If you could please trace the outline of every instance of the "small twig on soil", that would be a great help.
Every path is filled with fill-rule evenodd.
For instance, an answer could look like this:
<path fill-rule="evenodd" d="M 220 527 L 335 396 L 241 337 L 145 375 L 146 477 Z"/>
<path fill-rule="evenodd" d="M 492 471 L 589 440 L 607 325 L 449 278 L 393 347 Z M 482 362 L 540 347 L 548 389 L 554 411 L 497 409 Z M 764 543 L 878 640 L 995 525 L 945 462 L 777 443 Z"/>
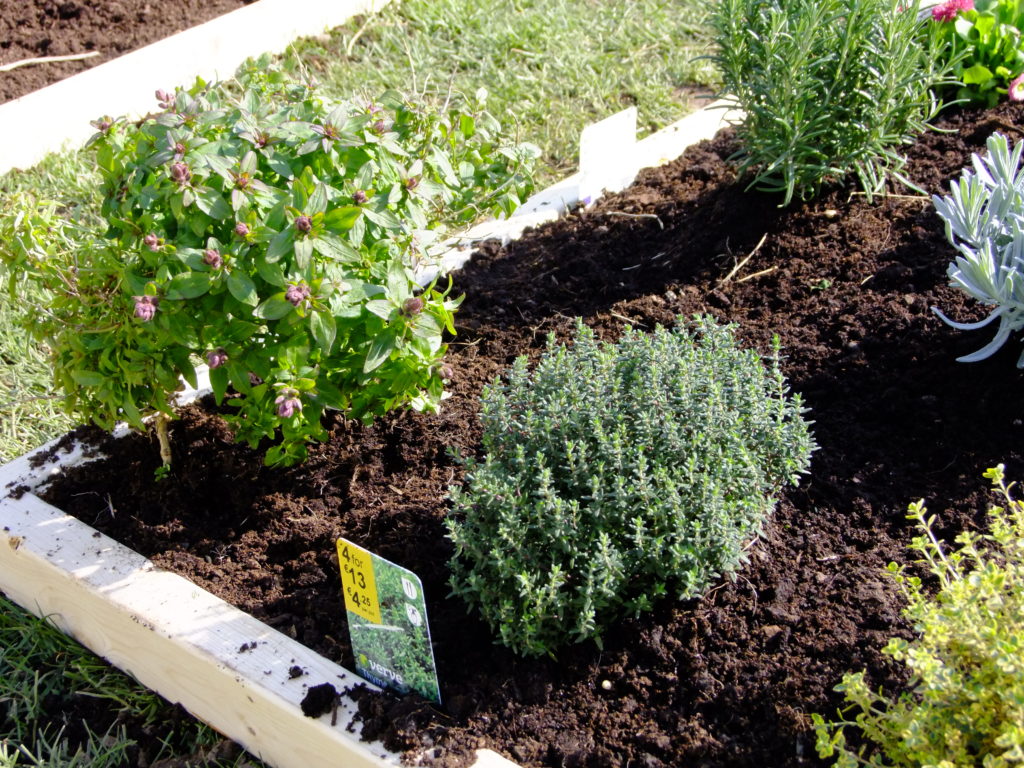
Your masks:
<path fill-rule="evenodd" d="M 737 283 L 741 283 L 770 273 L 774 271 L 779 267 L 773 266 L 766 269 L 746 276 L 738 280 L 737 279 Z"/>
<path fill-rule="evenodd" d="M 743 260 L 736 264 L 732 270 L 719 282 L 719 288 L 733 278 L 739 271 L 760 249 L 766 240 L 768 232 L 766 232 L 752 250 Z"/>
<path fill-rule="evenodd" d="M 925 195 L 911 195 L 891 193 L 876 196 L 883 198 L 888 198 L 912 200 L 927 202 L 931 202 L 931 199 Z M 867 193 L 861 190 L 851 192 L 851 196 L 867 196 Z"/>
<path fill-rule="evenodd" d="M 621 320 L 631 325 L 638 325 L 641 327 L 646 328 L 647 326 L 643 323 L 637 320 L 612 312 L 611 316 Z"/>
<path fill-rule="evenodd" d="M 604 213 L 607 216 L 617 216 L 626 218 L 641 219 L 653 219 L 658 222 L 660 229 L 664 230 L 664 225 L 660 217 L 654 214 L 635 214 L 626 212 L 614 211 L 608 211 Z"/>
<path fill-rule="evenodd" d="M 82 60 L 100 55 L 100 51 L 90 51 L 85 53 L 77 54 L 29 58 L 20 60 L 6 64 L 0 65 L 0 72 L 10 71 L 19 67 L 44 63 L 53 63 Z"/>

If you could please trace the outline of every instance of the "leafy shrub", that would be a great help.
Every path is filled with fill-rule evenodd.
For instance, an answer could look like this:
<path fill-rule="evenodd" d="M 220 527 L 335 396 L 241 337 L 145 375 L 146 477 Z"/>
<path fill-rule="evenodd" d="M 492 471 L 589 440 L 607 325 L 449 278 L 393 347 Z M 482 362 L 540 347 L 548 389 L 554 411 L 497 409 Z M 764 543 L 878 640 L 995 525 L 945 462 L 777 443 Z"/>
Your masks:
<path fill-rule="evenodd" d="M 374 103 L 330 103 L 308 87 L 257 64 L 242 72 L 237 88 L 197 86 L 174 93 L 157 92 L 161 111 L 136 125 L 104 118 L 91 145 L 103 178 L 107 241 L 77 255 L 75 263 L 36 257 L 24 248 L 16 264 L 51 290 L 54 302 L 33 315 L 33 330 L 53 348 L 55 376 L 69 407 L 107 428 L 120 418 L 141 429 L 145 412 L 171 413 L 169 400 L 183 378 L 195 385 L 197 359 L 207 363 L 218 401 L 233 389 L 231 421 L 238 436 L 254 446 L 280 431 L 283 439 L 266 453 L 268 463 L 292 463 L 305 457 L 307 440 L 323 438 L 320 416 L 327 406 L 364 420 L 398 407 L 435 410 L 443 394 L 443 331 L 453 332 L 452 315 L 459 302 L 431 285 L 421 290 L 414 271 L 440 232 L 488 213 L 509 213 L 531 188 L 527 170 L 536 148 L 510 144 L 478 98 L 454 99 L 442 110 L 430 110 L 388 92 Z"/>
<path fill-rule="evenodd" d="M 945 82 L 948 65 L 942 66 L 934 40 L 920 46 L 917 4 L 893 0 L 717 0 L 712 17 L 725 93 L 746 115 L 737 127 L 742 171 L 754 174 L 750 186 L 784 194 L 783 206 L 797 196 L 805 199 L 816 195 L 822 186 L 854 174 L 868 197 L 881 191 L 888 176 L 897 174 L 906 162 L 896 148 L 913 140 L 939 108 L 930 90 L 934 84 Z"/>
<path fill-rule="evenodd" d="M 991 356 L 1005 343 L 1011 333 L 1024 326 L 1024 172 L 1019 168 L 1024 144 L 1019 142 L 1011 154 L 1006 136 L 996 133 L 987 140 L 988 155 L 984 157 L 974 154 L 972 160 L 974 171 L 965 168 L 959 179 L 950 183 L 950 195 L 932 197 L 937 213 L 945 222 L 947 239 L 961 253 L 948 268 L 950 283 L 978 301 L 996 307 L 988 317 L 976 323 L 959 323 L 951 320 L 937 308 L 932 309 L 944 322 L 958 329 L 971 330 L 983 327 L 998 319 L 999 327 L 992 341 L 974 353 L 958 358 L 961 362 L 975 362 Z M 1024 353 L 1016 365 L 1024 368 Z"/>
<path fill-rule="evenodd" d="M 853 768 L 858 765 L 954 768 L 1003 768 L 1024 764 L 1024 503 L 1011 498 L 1010 488 L 1005 485 L 1003 464 L 986 472 L 1007 503 L 990 510 L 991 532 L 985 535 L 962 533 L 955 539 L 960 548 L 947 553 L 933 533 L 934 516 L 927 519 L 923 501 L 910 505 L 909 516 L 924 534 L 915 538 L 910 548 L 922 554 L 921 562 L 938 581 L 938 592 L 932 597 L 920 578 L 910 575 L 904 566 L 890 565 L 888 569 L 909 601 L 905 614 L 920 635 L 912 642 L 893 638 L 884 651 L 908 667 L 912 675 L 911 689 L 893 700 L 868 688 L 863 673 L 847 674 L 838 688 L 857 714 L 854 720 L 828 724 L 820 715 L 813 715 L 821 757 L 837 757 L 838 768 Z M 855 753 L 846 745 L 844 727 L 856 727 L 873 750 L 866 758 L 863 749 Z"/>
<path fill-rule="evenodd" d="M 692 335 L 683 324 L 671 331 L 659 328 L 650 336 L 629 329 L 618 344 L 600 344 L 579 321 L 574 345 L 567 349 L 549 338 L 547 350 L 531 375 L 523 358 L 516 361 L 506 383 L 496 382 L 482 394 L 483 460 L 467 459 L 465 487 L 452 489 L 453 514 L 446 523 L 456 551 L 451 562 L 453 592 L 479 610 L 504 643 L 523 655 L 547 654 L 568 641 L 598 640 L 611 621 L 648 610 L 664 594 L 683 599 L 700 595 L 719 575 L 735 571 L 744 560 L 744 547 L 774 507 L 773 494 L 806 470 L 813 445 L 798 396 L 789 397 L 778 363 L 778 341 L 767 369 L 756 352 L 738 348 L 731 326 L 717 326 L 710 318 L 699 318 Z"/>
<path fill-rule="evenodd" d="M 944 55 L 953 65 L 953 76 L 960 83 L 955 90 L 955 99 L 991 107 L 1009 92 L 1013 100 L 1024 100 L 1024 94 L 1011 88 L 1011 82 L 1024 71 L 1024 46 L 1021 39 L 1021 29 L 1024 24 L 1024 9 L 1017 0 L 946 0 L 930 9 L 929 34 L 935 36 Z"/>

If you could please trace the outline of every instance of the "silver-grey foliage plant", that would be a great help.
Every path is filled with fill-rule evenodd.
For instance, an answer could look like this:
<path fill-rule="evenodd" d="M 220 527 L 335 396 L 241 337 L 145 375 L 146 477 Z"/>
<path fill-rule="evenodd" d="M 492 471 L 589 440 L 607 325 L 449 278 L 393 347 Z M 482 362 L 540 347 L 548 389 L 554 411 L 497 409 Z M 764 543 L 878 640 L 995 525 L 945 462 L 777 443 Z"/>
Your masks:
<path fill-rule="evenodd" d="M 974 362 L 990 357 L 1005 343 L 1011 333 L 1024 326 L 1024 173 L 1019 167 L 1024 143 L 1019 141 L 1011 153 L 1007 137 L 995 132 L 987 140 L 987 156 L 972 155 L 973 172 L 965 168 L 959 179 L 950 183 L 950 195 L 932 197 L 937 212 L 945 222 L 947 239 L 960 253 L 947 269 L 951 284 L 981 302 L 996 307 L 985 319 L 974 323 L 961 323 L 951 320 L 937 307 L 932 310 L 946 323 L 960 330 L 972 330 L 986 326 L 998 319 L 999 325 L 996 335 L 988 344 L 971 354 L 957 359 L 962 362 Z M 1016 365 L 1024 369 L 1024 353 Z"/>
<path fill-rule="evenodd" d="M 547 350 L 531 374 L 524 357 L 516 361 L 505 384 L 497 380 L 482 394 L 483 457 L 467 459 L 465 485 L 451 491 L 453 507 L 447 526 L 456 551 L 451 562 L 453 592 L 478 609 L 504 644 L 524 655 L 550 654 L 561 644 L 599 638 L 612 622 L 650 609 L 663 595 L 683 599 L 699 596 L 723 574 L 735 571 L 744 560 L 744 547 L 758 535 L 781 487 L 806 472 L 814 445 L 799 395 L 790 396 L 779 366 L 779 341 L 766 365 L 756 351 L 739 348 L 731 326 L 720 326 L 709 318 L 698 318 L 691 331 L 685 322 L 649 335 L 629 329 L 617 344 L 601 344 L 579 320 L 574 345 L 566 348 L 549 337 Z"/>

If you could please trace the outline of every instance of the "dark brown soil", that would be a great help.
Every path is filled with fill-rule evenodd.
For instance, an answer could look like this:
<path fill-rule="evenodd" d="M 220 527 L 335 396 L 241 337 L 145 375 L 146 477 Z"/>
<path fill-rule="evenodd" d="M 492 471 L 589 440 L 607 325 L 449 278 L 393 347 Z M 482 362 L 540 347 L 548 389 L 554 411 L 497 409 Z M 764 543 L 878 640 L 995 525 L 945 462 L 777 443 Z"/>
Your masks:
<path fill-rule="evenodd" d="M 78 61 L 35 64 L 0 72 L 0 103 L 14 99 L 92 67 L 248 4 L 255 0 L 175 0 L 171 3 L 152 0 L 0 0 L 0 66 L 31 58 L 69 55 L 97 51 L 99 55 Z"/>
<path fill-rule="evenodd" d="M 925 497 L 944 537 L 982 523 L 989 498 L 983 469 L 1005 461 L 1011 479 L 1024 477 L 1024 374 L 1015 367 L 1019 339 L 983 363 L 961 364 L 954 359 L 985 344 L 992 332 L 962 333 L 945 326 L 928 308 L 938 305 L 955 319 L 978 319 L 984 311 L 947 286 L 946 267 L 953 254 L 929 201 L 903 196 L 869 202 L 845 189 L 781 211 L 776 199 L 743 190 L 726 159 L 737 147 L 729 131 L 660 169 L 643 171 L 633 187 L 504 247 L 487 247 L 455 278 L 465 296 L 452 349 L 453 395 L 440 416 L 400 414 L 365 427 L 335 418 L 329 425 L 332 439 L 299 468 L 269 471 L 213 417 L 191 408 L 173 428 L 177 461 L 173 479 L 151 483 L 158 451 L 145 437 L 126 439 L 106 447 L 114 459 L 73 476 L 50 494 L 51 501 L 332 658 L 351 665 L 333 541 L 340 534 L 419 573 L 425 584 L 446 710 L 375 694 L 362 696 L 365 731 L 397 749 L 436 751 L 438 765 L 450 765 L 475 747 L 488 746 L 527 766 L 816 766 L 810 714 L 834 714 L 840 698 L 831 691 L 847 670 L 867 669 L 873 685 L 896 689 L 905 678 L 879 651 L 892 635 L 910 636 L 896 591 L 882 571 L 887 562 L 908 560 L 907 503 Z M 763 350 L 780 334 L 790 384 L 806 398 L 819 446 L 804 484 L 786 493 L 744 571 L 697 602 L 662 604 L 654 613 L 616 626 L 600 650 L 590 643 L 565 649 L 556 659 L 524 660 L 493 644 L 486 628 L 447 595 L 445 564 L 451 550 L 443 532 L 446 488 L 461 476 L 447 449 L 471 452 L 478 448 L 477 394 L 519 354 L 536 354 L 549 331 L 566 334 L 578 315 L 611 339 L 628 323 L 646 329 L 700 312 L 736 323 L 745 342 Z M 912 148 L 908 175 L 930 192 L 941 192 L 997 127 L 1020 135 L 1021 106 L 1004 106 L 991 113 L 958 113 Z M 764 237 L 764 243 L 730 281 L 722 280 Z"/>

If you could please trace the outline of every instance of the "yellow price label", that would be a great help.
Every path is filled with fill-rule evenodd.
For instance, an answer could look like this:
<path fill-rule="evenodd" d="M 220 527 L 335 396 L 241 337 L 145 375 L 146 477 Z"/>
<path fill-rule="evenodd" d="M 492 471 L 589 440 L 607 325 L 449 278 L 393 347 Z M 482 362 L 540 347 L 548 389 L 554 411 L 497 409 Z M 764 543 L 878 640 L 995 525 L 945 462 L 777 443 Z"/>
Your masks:
<path fill-rule="evenodd" d="M 342 580 L 343 592 L 346 609 L 374 624 L 381 624 L 380 604 L 375 580 L 371 553 L 340 538 L 337 542 L 337 548 Z"/>

